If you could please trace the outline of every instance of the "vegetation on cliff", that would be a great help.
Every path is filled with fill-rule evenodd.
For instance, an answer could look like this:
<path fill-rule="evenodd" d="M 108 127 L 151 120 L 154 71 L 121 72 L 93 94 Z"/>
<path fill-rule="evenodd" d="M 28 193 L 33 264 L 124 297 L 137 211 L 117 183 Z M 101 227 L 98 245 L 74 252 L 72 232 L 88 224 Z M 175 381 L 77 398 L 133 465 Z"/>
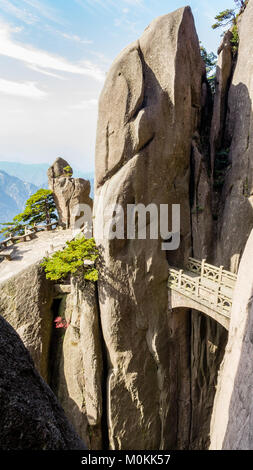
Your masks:
<path fill-rule="evenodd" d="M 12 222 L 7 223 L 3 224 L 3 228 L 0 232 L 5 236 L 7 236 L 11 233 L 13 236 L 18 235 L 23 235 L 25 231 L 25 227 L 32 226 L 37 223 L 48 224 L 58 219 L 57 212 L 53 196 L 53 192 L 49 190 L 44 189 L 40 189 L 34 194 L 26 201 L 25 210 L 21 213 L 15 216 Z"/>
<path fill-rule="evenodd" d="M 217 56 L 212 52 L 208 53 L 206 49 L 202 44 L 200 41 L 200 50 L 201 56 L 204 62 L 206 67 L 207 79 L 210 85 L 213 94 L 215 92 L 215 88 L 216 70 Z"/>
<path fill-rule="evenodd" d="M 215 17 L 216 22 L 212 25 L 212 29 L 223 28 L 230 26 L 231 27 L 231 31 L 233 35 L 231 42 L 233 46 L 233 52 L 236 53 L 238 49 L 239 42 L 238 25 L 238 18 L 247 6 L 248 0 L 234 0 L 235 6 L 234 8 L 227 9 L 222 11 L 218 13 Z"/>
<path fill-rule="evenodd" d="M 63 250 L 55 252 L 51 257 L 48 257 L 41 263 L 45 270 L 47 279 L 55 281 L 66 278 L 71 274 L 76 274 L 83 270 L 84 278 L 90 281 L 96 282 L 98 278 L 98 272 L 94 265 L 98 255 L 98 250 L 97 250 L 94 238 L 88 239 L 82 237 L 69 242 Z M 85 260 L 91 262 L 86 265 L 84 264 Z"/>

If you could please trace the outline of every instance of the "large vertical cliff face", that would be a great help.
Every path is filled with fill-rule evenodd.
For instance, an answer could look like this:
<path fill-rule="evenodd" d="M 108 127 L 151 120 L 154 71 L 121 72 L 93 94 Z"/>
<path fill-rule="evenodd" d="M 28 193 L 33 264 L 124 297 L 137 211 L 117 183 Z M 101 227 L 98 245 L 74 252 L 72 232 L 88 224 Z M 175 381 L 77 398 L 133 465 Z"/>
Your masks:
<path fill-rule="evenodd" d="M 253 265 L 252 261 L 253 253 L 253 232 L 251 232 L 240 265 L 238 276 L 238 281 L 235 289 L 231 319 L 229 338 L 223 365 L 220 372 L 217 390 L 212 417 L 211 436 L 211 449 L 242 450 L 253 450 L 253 436 L 252 432 L 253 416 L 252 396 L 253 382 L 252 360 L 253 356 Z"/>
<path fill-rule="evenodd" d="M 223 363 L 220 372 L 212 419 L 211 438 L 211 449 L 253 449 L 252 426 L 252 408 L 251 404 L 252 392 L 252 299 L 253 277 L 252 267 L 253 247 L 252 239 L 253 217 L 253 195 L 252 181 L 253 167 L 252 112 L 253 90 L 253 39 L 252 35 L 253 13 L 253 2 L 250 0 L 239 22 L 239 34 L 240 38 L 238 54 L 234 73 L 232 69 L 231 82 L 227 91 L 227 103 L 225 107 L 226 117 L 224 127 L 223 145 L 229 145 L 229 159 L 230 167 L 226 173 L 219 213 L 217 247 L 215 259 L 232 270 L 237 271 L 239 262 L 241 260 L 236 289 L 234 297 L 228 343 Z"/>
<path fill-rule="evenodd" d="M 127 204 L 168 204 L 170 221 L 172 203 L 181 204 L 181 248 L 170 254 L 171 262 L 183 264 L 190 254 L 192 248 L 189 191 L 191 144 L 192 137 L 199 124 L 203 67 L 191 10 L 187 7 L 155 20 L 145 31 L 141 39 L 123 51 L 113 64 L 100 99 L 96 155 L 96 227 L 95 234 L 100 245 L 102 261 L 100 269 L 99 301 L 103 334 L 107 348 L 108 360 L 107 397 L 108 406 L 107 413 L 110 447 L 114 449 L 167 448 L 188 446 L 190 424 L 187 410 L 190 406 L 189 391 L 188 348 L 189 322 L 188 317 L 183 311 L 175 315 L 168 315 L 168 293 L 167 289 L 168 265 L 165 252 L 161 250 L 162 239 L 154 240 L 100 240 L 98 232 L 99 224 L 106 226 L 108 220 L 103 208 L 120 204 L 126 213 Z"/>
<path fill-rule="evenodd" d="M 48 363 L 52 325 L 52 320 L 51 308 L 53 296 L 52 288 L 52 284 L 47 280 L 43 271 L 39 264 L 35 264 L 28 269 L 13 277 L 8 281 L 1 284 L 0 291 L 0 315 L 4 317 L 15 329 L 22 339 L 25 345 L 30 353 L 35 364 L 42 377 L 47 381 L 48 377 Z"/>
<path fill-rule="evenodd" d="M 102 347 L 103 343 L 101 333 L 96 297 L 96 289 L 94 285 L 85 283 L 80 277 L 72 279 L 70 293 L 56 300 L 57 309 L 55 315 L 65 319 L 69 325 L 67 329 L 55 330 L 52 339 L 52 344 L 50 360 L 50 374 L 49 383 L 59 400 L 69 420 L 74 426 L 79 435 L 91 449 L 102 449 L 106 443 L 102 427 L 103 397 L 103 352 Z"/>
<path fill-rule="evenodd" d="M 18 332 L 29 350 L 41 374 L 47 379 L 79 435 L 93 450 L 109 446 L 113 449 L 205 449 L 209 447 L 210 425 L 218 373 L 227 341 L 227 332 L 213 320 L 196 311 L 182 309 L 168 310 L 168 263 L 182 267 L 190 254 L 199 259 L 206 258 L 217 265 L 221 264 L 236 272 L 248 236 L 253 227 L 252 204 L 252 46 L 253 0 L 250 0 L 244 14 L 240 17 L 240 43 L 237 60 L 233 57 L 229 32 L 225 35 L 219 53 L 216 94 L 213 107 L 210 97 L 191 11 L 188 7 L 157 19 L 145 31 L 141 38 L 123 51 L 113 64 L 101 94 L 96 149 L 96 174 L 95 235 L 100 248 L 99 282 L 98 287 L 86 283 L 78 277 L 71 279 L 71 285 L 54 287 L 45 277 L 39 266 L 33 266 L 0 286 L 0 312 Z M 251 234 L 240 268 L 226 353 L 220 372 L 211 428 L 211 448 L 252 448 L 252 409 L 249 399 L 252 386 L 251 362 L 252 350 L 252 268 L 250 264 L 253 253 Z M 124 225 L 124 238 L 111 240 L 101 237 L 101 229 L 108 231 L 114 206 L 120 205 L 126 213 L 127 204 L 168 204 L 169 230 L 171 226 L 171 205 L 181 204 L 181 243 L 178 251 L 162 252 L 162 236 L 157 240 L 149 239 L 149 217 L 146 222 L 147 240 L 127 239 Z M 75 203 L 90 202 L 87 191 L 75 185 L 69 175 L 65 175 L 67 162 L 58 159 L 49 172 L 53 189 L 57 193 L 63 222 L 69 225 Z M 66 331 L 57 331 L 53 326 L 56 315 L 65 318 L 69 325 Z M 222 182 L 216 180 L 220 154 L 228 156 L 228 161 L 222 173 Z"/>
<path fill-rule="evenodd" d="M 62 409 L 59 405 L 54 394 L 42 379 L 34 366 L 32 359 L 17 333 L 1 316 L 0 319 L 0 405 L 1 409 L 0 420 L 0 450 L 83 450 L 85 446 L 67 420 Z"/>
<path fill-rule="evenodd" d="M 52 282 L 47 280 L 41 267 L 38 262 L 0 285 L 0 316 L 9 322 L 19 335 L 30 354 L 37 370 L 52 389 L 64 410 L 66 416 L 82 440 L 92 449 L 100 449 L 104 447 L 106 440 L 102 429 L 103 395 L 103 346 L 95 285 L 85 282 L 80 277 L 72 279 L 71 284 L 63 284 L 60 289 L 60 295 Z M 67 329 L 56 329 L 55 318 L 60 317 L 66 320 L 69 324 Z"/>
<path fill-rule="evenodd" d="M 253 72 L 253 40 L 252 33 L 253 11 L 253 2 L 250 0 L 239 22 L 239 34 L 240 40 L 237 61 L 234 72 L 230 80 L 231 82 L 227 92 L 227 102 L 225 106 L 226 117 L 223 135 L 223 143 L 219 148 L 227 149 L 229 153 L 228 159 L 230 166 L 226 175 L 222 195 L 222 199 L 219 212 L 218 228 L 217 251 L 215 257 L 217 263 L 222 263 L 225 267 L 237 271 L 238 263 L 253 225 L 253 212 L 252 208 L 253 198 L 253 161 L 252 157 L 253 147 L 253 123 L 252 112 L 253 84 L 252 80 Z M 219 70 L 219 75 L 223 74 Z"/>

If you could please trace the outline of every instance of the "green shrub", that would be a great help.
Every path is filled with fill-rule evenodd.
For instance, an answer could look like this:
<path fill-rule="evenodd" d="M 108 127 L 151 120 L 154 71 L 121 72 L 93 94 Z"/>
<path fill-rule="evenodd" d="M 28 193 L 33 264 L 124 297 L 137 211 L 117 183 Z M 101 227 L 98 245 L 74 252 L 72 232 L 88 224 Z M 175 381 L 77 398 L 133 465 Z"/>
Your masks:
<path fill-rule="evenodd" d="M 66 175 L 71 177 L 73 173 L 73 172 L 72 168 L 68 165 L 62 169 L 64 170 L 64 171 Z"/>
<path fill-rule="evenodd" d="M 56 252 L 50 257 L 45 258 L 41 265 L 45 268 L 46 278 L 54 281 L 66 278 L 68 275 L 83 272 L 85 280 L 96 282 L 98 278 L 98 270 L 94 267 L 88 266 L 84 266 L 84 260 L 89 260 L 95 262 L 98 256 L 98 250 L 97 250 L 94 238 L 88 239 L 84 237 L 66 243 L 66 247 L 62 250 Z"/>
<path fill-rule="evenodd" d="M 239 37 L 238 26 L 236 25 L 234 25 L 231 31 L 233 35 L 231 42 L 233 46 L 233 52 L 236 53 L 238 49 L 239 43 Z"/>

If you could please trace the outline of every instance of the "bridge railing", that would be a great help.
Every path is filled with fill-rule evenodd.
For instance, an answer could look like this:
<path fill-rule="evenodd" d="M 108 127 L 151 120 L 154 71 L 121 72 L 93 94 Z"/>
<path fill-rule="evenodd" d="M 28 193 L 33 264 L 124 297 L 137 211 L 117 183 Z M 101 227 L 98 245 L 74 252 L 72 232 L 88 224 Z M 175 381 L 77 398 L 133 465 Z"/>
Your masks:
<path fill-rule="evenodd" d="M 232 273 L 229 271 L 225 270 L 223 266 L 217 267 L 207 263 L 205 259 L 201 261 L 195 259 L 190 257 L 187 264 L 187 269 L 192 272 L 198 274 L 203 278 L 222 284 L 227 287 L 234 287 L 238 275 Z"/>
<path fill-rule="evenodd" d="M 178 291 L 184 295 L 206 306 L 215 310 L 220 313 L 229 318 L 231 316 L 229 315 L 232 305 L 232 298 L 224 294 L 221 290 L 222 285 L 218 284 L 213 288 L 207 286 L 202 284 L 200 276 L 194 278 L 194 277 L 188 275 L 182 270 L 178 270 L 170 268 L 169 274 L 168 285 L 171 288 Z"/>

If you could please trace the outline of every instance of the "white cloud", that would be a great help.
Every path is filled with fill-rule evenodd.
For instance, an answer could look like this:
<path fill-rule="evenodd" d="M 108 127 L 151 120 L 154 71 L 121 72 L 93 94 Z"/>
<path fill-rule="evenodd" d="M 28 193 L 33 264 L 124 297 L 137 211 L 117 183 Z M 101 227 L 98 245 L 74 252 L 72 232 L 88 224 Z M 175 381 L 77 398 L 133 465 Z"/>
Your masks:
<path fill-rule="evenodd" d="M 60 31 L 58 31 L 56 32 L 64 38 L 68 40 L 83 44 L 91 44 L 94 42 L 92 41 L 87 39 L 83 39 L 77 35 L 65 33 Z"/>
<path fill-rule="evenodd" d="M 42 69 L 35 65 L 28 65 L 29 69 L 30 69 L 38 73 L 55 78 L 62 80 L 64 80 L 66 79 L 62 76 L 61 75 L 50 72 L 47 71 Z"/>
<path fill-rule="evenodd" d="M 41 0 L 40 1 L 36 0 L 22 0 L 23 2 L 24 3 L 36 10 L 38 11 L 39 15 L 43 16 L 48 19 L 55 22 L 60 23 L 62 23 L 61 22 L 58 17 L 58 13 L 53 9 L 50 6 L 50 8 L 44 4 L 43 3 Z M 19 0 L 19 4 L 20 2 L 20 0 Z"/>
<path fill-rule="evenodd" d="M 1 6 L 2 10 L 27 24 L 33 24 L 39 22 L 41 16 L 51 21 L 58 23 L 62 23 L 57 12 L 53 9 L 45 5 L 42 1 L 32 0 L 11 0 L 13 1 L 5 0 L 1 0 Z"/>
<path fill-rule="evenodd" d="M 80 110 L 90 110 L 96 108 L 98 105 L 98 100 L 96 99 L 87 99 L 82 101 L 78 104 L 71 106 L 71 109 Z"/>
<path fill-rule="evenodd" d="M 0 25 L 0 55 L 6 56 L 21 61 L 30 66 L 35 66 L 41 69 L 57 70 L 59 72 L 65 72 L 74 74 L 85 75 L 102 82 L 104 79 L 104 72 L 97 66 L 88 61 L 84 61 L 81 63 L 74 64 L 59 56 L 54 55 L 42 50 L 33 48 L 32 46 L 15 42 L 11 37 L 11 30 L 6 24 Z"/>
<path fill-rule="evenodd" d="M 115 27 L 125 29 L 123 30 L 129 31 L 137 35 L 140 33 L 137 28 L 138 23 L 133 21 L 128 20 L 126 17 L 121 17 L 123 18 L 116 18 L 114 19 L 114 23 Z"/>
<path fill-rule="evenodd" d="M 122 8 L 126 4 L 136 7 L 143 8 L 144 6 L 144 0 L 75 0 L 76 3 L 82 7 L 91 11 L 93 8 L 93 10 L 102 9 L 106 11 L 111 12 L 115 11 L 115 9 L 122 10 Z M 127 12 L 122 11 L 125 13 Z"/>
<path fill-rule="evenodd" d="M 37 99 L 42 99 L 46 97 L 48 95 L 44 91 L 40 90 L 34 82 L 25 82 L 23 83 L 15 82 L 3 79 L 0 78 L 0 92 L 8 95 L 12 95 L 22 97 Z"/>
<path fill-rule="evenodd" d="M 123 0 L 125 4 L 126 3 L 130 5 L 139 6 L 143 6 L 144 2 L 143 0 Z"/>
<path fill-rule="evenodd" d="M 20 8 L 11 2 L 7 0 L 1 0 L 1 7 L 3 11 L 14 16 L 18 19 L 26 23 L 27 24 L 33 24 L 37 22 L 38 22 L 38 17 L 29 11 L 25 8 Z"/>

